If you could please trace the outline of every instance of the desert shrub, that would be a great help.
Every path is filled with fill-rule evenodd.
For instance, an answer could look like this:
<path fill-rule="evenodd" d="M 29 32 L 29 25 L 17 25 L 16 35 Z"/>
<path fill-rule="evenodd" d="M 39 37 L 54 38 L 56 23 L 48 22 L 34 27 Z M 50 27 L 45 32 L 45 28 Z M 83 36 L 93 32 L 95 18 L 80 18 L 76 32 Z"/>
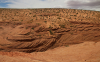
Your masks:
<path fill-rule="evenodd" d="M 60 13 L 60 11 L 55 12 L 58 13 Z"/>
<path fill-rule="evenodd" d="M 74 16 L 76 16 L 75 14 Z"/>
<path fill-rule="evenodd" d="M 25 34 L 27 35 L 31 34 L 29 33 L 29 32 Z"/>
<path fill-rule="evenodd" d="M 73 35 L 73 33 L 69 33 L 72 35 Z"/>
<path fill-rule="evenodd" d="M 66 47 L 69 47 L 69 45 L 66 45 Z"/>
<path fill-rule="evenodd" d="M 71 25 L 70 27 L 75 27 Z"/>
<path fill-rule="evenodd" d="M 33 19 L 29 20 L 32 21 L 33 21 Z"/>
<path fill-rule="evenodd" d="M 49 30 L 50 34 L 53 35 L 53 34 L 52 30 Z"/>
<path fill-rule="evenodd" d="M 42 36 L 40 34 L 36 36 Z"/>
<path fill-rule="evenodd" d="M 49 28 L 54 28 L 52 27 L 51 26 L 51 25 L 50 24 Z"/>
<path fill-rule="evenodd" d="M 56 15 L 59 16 L 59 14 Z"/>
<path fill-rule="evenodd" d="M 33 29 L 34 31 L 34 28 L 30 28 Z"/>
<path fill-rule="evenodd" d="M 36 15 L 33 15 L 33 17 L 36 17 Z"/>
<path fill-rule="evenodd" d="M 56 18 L 59 19 L 61 19 L 61 17 Z"/>
<path fill-rule="evenodd" d="M 47 21 L 43 21 L 46 23 L 47 23 Z"/>
<path fill-rule="evenodd" d="M 65 25 L 64 24 L 60 25 L 62 24 L 58 25 L 62 28 L 65 28 Z"/>
<path fill-rule="evenodd" d="M 43 16 L 47 16 L 49 15 L 45 15 Z"/>
<path fill-rule="evenodd" d="M 35 24 L 39 26 L 40 24 L 41 23 L 37 23 Z"/>
<path fill-rule="evenodd" d="M 1 26 L 0 29 L 3 29 Z"/>
<path fill-rule="evenodd" d="M 73 27 L 76 28 L 78 26 L 76 25 Z"/>
<path fill-rule="evenodd" d="M 100 18 L 100 14 L 99 14 L 95 16 L 99 17 L 97 18 Z"/>
<path fill-rule="evenodd" d="M 25 28 L 28 29 L 28 27 Z"/>

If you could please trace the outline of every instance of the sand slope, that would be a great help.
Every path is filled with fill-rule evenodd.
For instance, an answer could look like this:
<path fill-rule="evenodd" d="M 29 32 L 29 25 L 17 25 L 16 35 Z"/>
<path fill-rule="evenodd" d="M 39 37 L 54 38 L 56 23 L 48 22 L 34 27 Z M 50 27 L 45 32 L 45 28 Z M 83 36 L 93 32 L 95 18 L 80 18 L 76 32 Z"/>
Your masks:
<path fill-rule="evenodd" d="M 26 53 L 14 52 L 0 52 L 0 61 L 3 62 L 14 62 L 12 61 L 19 62 L 24 62 L 22 61 L 29 62 L 100 62 L 100 47 L 99 49 L 100 45 L 100 42 L 95 43 L 93 42 L 85 42 L 80 44 L 74 45 L 72 45 L 68 47 L 62 46 L 63 47 L 58 47 L 54 49 L 45 51 L 46 52 L 35 52 L 28 54 L 30 53 Z"/>

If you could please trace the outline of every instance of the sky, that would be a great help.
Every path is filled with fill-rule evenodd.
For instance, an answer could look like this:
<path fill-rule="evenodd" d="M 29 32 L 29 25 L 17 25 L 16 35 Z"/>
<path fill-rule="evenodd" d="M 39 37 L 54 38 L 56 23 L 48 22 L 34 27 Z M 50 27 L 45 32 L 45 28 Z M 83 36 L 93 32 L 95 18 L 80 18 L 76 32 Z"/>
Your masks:
<path fill-rule="evenodd" d="M 62 8 L 75 9 L 89 10 L 91 10 L 100 11 L 100 0 L 0 0 L 0 8 L 15 8 L 22 9 L 26 8 L 24 9 L 29 8 L 33 8 L 31 9 L 36 8 Z"/>

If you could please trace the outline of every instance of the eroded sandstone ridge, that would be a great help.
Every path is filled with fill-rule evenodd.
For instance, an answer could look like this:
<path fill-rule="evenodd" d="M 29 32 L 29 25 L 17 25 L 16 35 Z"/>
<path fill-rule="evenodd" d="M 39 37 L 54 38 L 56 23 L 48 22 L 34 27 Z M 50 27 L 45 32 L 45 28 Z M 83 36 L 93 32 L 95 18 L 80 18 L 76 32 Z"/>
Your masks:
<path fill-rule="evenodd" d="M 100 40 L 100 12 L 98 11 L 81 10 L 71 9 L 59 9 L 50 8 L 46 9 L 0 9 L 0 62 L 100 62 Z"/>
<path fill-rule="evenodd" d="M 15 51 L 31 53 L 32 52 L 40 52 L 45 51 L 49 49 L 55 48 L 56 47 L 69 45 L 82 43 L 86 41 L 92 41 L 96 42 L 100 41 L 100 12 L 84 10 L 66 9 L 0 9 L 0 51 L 4 51 L 8 52 Z"/>

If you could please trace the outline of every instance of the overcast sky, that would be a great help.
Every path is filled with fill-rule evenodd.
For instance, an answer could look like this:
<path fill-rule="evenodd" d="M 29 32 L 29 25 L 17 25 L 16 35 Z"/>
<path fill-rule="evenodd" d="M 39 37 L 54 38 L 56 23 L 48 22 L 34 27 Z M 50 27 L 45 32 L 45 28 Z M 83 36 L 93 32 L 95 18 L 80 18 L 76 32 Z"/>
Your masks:
<path fill-rule="evenodd" d="M 78 9 L 91 10 L 93 10 L 100 11 L 100 0 L 0 0 L 0 8 L 65 8 Z"/>

